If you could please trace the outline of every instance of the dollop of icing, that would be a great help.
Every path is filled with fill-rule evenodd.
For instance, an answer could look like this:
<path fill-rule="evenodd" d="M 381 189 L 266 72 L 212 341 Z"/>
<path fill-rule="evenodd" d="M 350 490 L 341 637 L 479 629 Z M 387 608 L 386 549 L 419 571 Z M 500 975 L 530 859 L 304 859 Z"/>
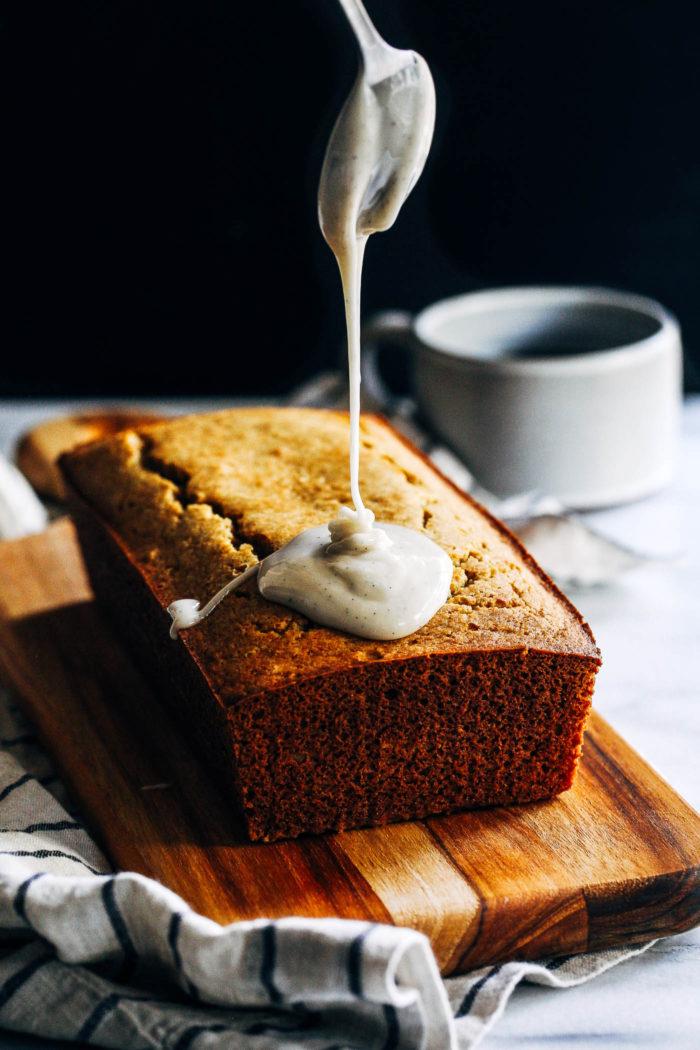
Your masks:
<path fill-rule="evenodd" d="M 449 596 L 453 567 L 450 557 L 424 533 L 389 523 L 372 524 L 373 515 L 366 508 L 364 521 L 355 511 L 342 507 L 339 517 L 329 524 L 307 529 L 262 562 L 258 578 L 259 591 L 264 597 L 295 609 L 317 623 L 370 639 L 391 640 L 411 634 L 428 622 Z"/>
<path fill-rule="evenodd" d="M 327 525 L 331 541 L 325 551 L 329 555 L 345 553 L 361 553 L 390 546 L 391 542 L 385 532 L 380 529 L 373 528 L 375 517 L 372 511 L 363 506 L 361 510 L 357 511 L 345 506 L 341 506 L 338 517 Z"/>
<path fill-rule="evenodd" d="M 427 623 L 449 596 L 453 567 L 450 557 L 424 533 L 390 523 L 375 524 L 373 513 L 365 508 L 361 514 L 343 506 L 337 518 L 330 523 L 305 530 L 275 552 L 230 581 L 202 608 L 196 599 L 178 599 L 167 608 L 173 622 L 169 633 L 174 639 L 180 630 L 194 626 L 211 613 L 227 594 L 257 574 L 259 592 L 267 599 L 294 609 L 319 624 L 374 640 L 398 639 L 414 632 Z"/>

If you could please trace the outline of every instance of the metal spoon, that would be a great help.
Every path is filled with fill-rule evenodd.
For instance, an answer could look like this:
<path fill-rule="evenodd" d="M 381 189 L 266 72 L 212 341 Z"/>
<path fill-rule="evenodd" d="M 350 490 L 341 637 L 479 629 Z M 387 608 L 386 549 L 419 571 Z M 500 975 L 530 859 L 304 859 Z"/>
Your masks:
<path fill-rule="evenodd" d="M 356 83 L 337 122 L 328 145 L 319 188 L 319 205 L 322 229 L 331 247 L 336 250 L 348 211 L 348 201 L 356 205 L 356 233 L 367 235 L 390 227 L 422 171 L 432 142 L 435 113 L 435 91 L 430 71 L 424 59 L 415 51 L 392 48 L 378 33 L 360 0 L 339 0 L 357 40 L 361 61 Z M 355 152 L 358 148 L 373 161 L 365 167 Z"/>
<path fill-rule="evenodd" d="M 362 56 L 366 77 L 371 85 L 392 76 L 404 68 L 409 68 L 414 64 L 416 53 L 410 50 L 401 50 L 392 47 L 381 37 L 369 16 L 361 0 L 338 0 L 349 22 L 357 40 Z"/>

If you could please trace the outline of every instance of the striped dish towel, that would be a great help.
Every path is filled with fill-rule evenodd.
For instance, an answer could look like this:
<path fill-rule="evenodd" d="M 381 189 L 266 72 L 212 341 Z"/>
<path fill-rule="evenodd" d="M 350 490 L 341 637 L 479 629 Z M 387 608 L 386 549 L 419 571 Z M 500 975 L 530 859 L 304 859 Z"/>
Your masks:
<path fill-rule="evenodd" d="M 410 1050 L 464 1050 L 476 1046 L 501 1014 L 513 989 L 522 979 L 562 989 L 587 980 L 639 951 L 610 951 L 540 963 L 507 963 L 442 982 L 427 939 L 416 931 L 355 921 L 298 919 L 264 920 L 221 926 L 191 911 L 181 899 L 154 881 L 133 873 L 115 874 L 83 826 L 24 718 L 8 696 L 0 694 L 0 1028 L 120 1050 L 258 1048 Z"/>

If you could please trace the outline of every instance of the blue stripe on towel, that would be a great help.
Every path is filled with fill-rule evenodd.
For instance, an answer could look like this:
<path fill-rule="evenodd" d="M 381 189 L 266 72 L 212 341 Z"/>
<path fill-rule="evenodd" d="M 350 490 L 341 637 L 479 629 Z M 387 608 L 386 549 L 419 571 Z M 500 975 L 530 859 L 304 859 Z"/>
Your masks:
<path fill-rule="evenodd" d="M 35 880 L 41 877 L 44 873 L 39 872 L 32 875 L 22 882 L 15 895 L 13 902 L 14 909 L 17 915 L 26 922 L 29 923 L 26 913 L 26 898 L 29 887 Z"/>
<path fill-rule="evenodd" d="M 387 1035 L 382 1050 L 396 1050 L 400 1042 L 400 1032 L 398 1014 L 396 1008 L 386 1003 L 383 1008 L 383 1012 L 387 1030 Z"/>
<path fill-rule="evenodd" d="M 262 928 L 262 959 L 260 975 L 260 979 L 272 1003 L 278 1004 L 283 1001 L 283 996 L 274 981 L 274 972 L 276 964 L 276 923 L 270 923 Z"/>
<path fill-rule="evenodd" d="M 212 1025 L 199 1025 L 193 1026 L 183 1031 L 179 1038 L 173 1046 L 172 1050 L 189 1050 L 192 1044 L 197 1037 L 205 1032 L 220 1033 L 232 1029 L 228 1026 L 221 1024 L 214 1024 Z"/>
<path fill-rule="evenodd" d="M 373 923 L 353 939 L 349 946 L 347 960 L 347 972 L 348 986 L 353 995 L 360 999 L 364 998 L 362 979 L 363 946 L 367 938 L 375 927 Z"/>
<path fill-rule="evenodd" d="M 469 1013 L 477 996 L 487 982 L 500 971 L 501 966 L 499 965 L 494 967 L 487 973 L 477 980 L 471 987 L 465 996 L 455 1015 L 457 1018 L 465 1016 Z"/>
<path fill-rule="evenodd" d="M 35 850 L 0 850 L 0 855 L 23 857 L 31 857 L 39 859 L 56 858 L 66 859 L 80 865 L 95 875 L 103 875 L 104 873 L 86 863 L 81 858 L 61 850 L 49 849 L 39 849 Z"/>
<path fill-rule="evenodd" d="M 127 983 L 129 977 L 133 971 L 138 960 L 138 955 L 125 922 L 117 904 L 115 893 L 115 878 L 111 878 L 103 884 L 101 893 L 104 906 L 116 937 L 119 943 L 123 956 L 122 964 L 120 968 L 118 980 L 122 983 Z"/>
<path fill-rule="evenodd" d="M 112 992 L 97 1005 L 88 1017 L 75 1037 L 75 1041 L 88 1041 L 106 1016 L 123 1001 L 131 1001 L 136 1002 L 147 1001 L 147 996 L 125 995 Z"/>
<path fill-rule="evenodd" d="M 4 800 L 9 794 L 26 783 L 35 779 L 31 774 L 25 773 L 16 780 L 8 785 L 0 791 L 0 801 Z"/>
<path fill-rule="evenodd" d="M 82 825 L 74 820 L 69 820 L 63 819 L 55 821 L 38 822 L 21 829 L 0 829 L 0 831 L 11 833 L 31 834 L 42 831 L 56 831 L 82 829 Z"/>
<path fill-rule="evenodd" d="M 0 988 L 0 1009 L 3 1008 L 13 995 L 41 968 L 54 959 L 53 954 L 45 954 L 33 960 L 22 968 L 14 973 Z"/>
<path fill-rule="evenodd" d="M 188 993 L 193 1000 L 200 1001 L 199 993 L 196 987 L 187 977 L 183 971 L 182 959 L 178 942 L 182 919 L 182 912 L 174 912 L 171 917 L 168 930 L 168 942 L 173 958 L 176 970 L 178 974 L 182 979 Z"/>

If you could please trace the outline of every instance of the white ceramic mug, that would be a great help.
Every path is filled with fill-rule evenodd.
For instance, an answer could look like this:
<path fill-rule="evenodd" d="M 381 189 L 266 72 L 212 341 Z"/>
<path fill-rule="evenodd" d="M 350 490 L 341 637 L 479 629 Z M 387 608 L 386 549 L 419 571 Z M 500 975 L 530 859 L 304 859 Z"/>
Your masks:
<path fill-rule="evenodd" d="M 481 485 L 502 497 L 533 490 L 556 497 L 569 507 L 584 509 L 630 501 L 652 493 L 670 481 L 675 461 L 681 401 L 681 344 L 679 326 L 672 315 L 652 299 L 606 289 L 574 287 L 522 287 L 468 293 L 436 303 L 414 316 L 386 312 L 364 325 L 366 381 L 377 392 L 376 356 L 371 350 L 382 341 L 404 342 L 411 347 L 415 393 L 421 411 L 437 435 L 460 455 Z"/>

